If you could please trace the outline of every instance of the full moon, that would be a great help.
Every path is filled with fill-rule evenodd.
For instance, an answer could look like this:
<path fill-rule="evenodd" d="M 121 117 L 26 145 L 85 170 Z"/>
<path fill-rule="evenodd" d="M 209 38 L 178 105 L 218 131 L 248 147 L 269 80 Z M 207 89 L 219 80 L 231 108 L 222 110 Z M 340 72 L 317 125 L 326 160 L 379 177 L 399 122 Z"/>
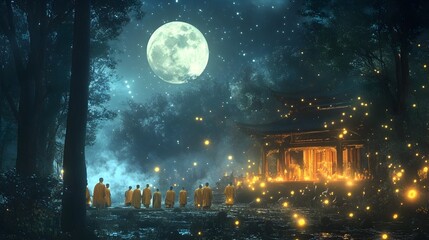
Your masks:
<path fill-rule="evenodd" d="M 163 80 L 169 83 L 176 84 L 180 84 L 188 82 L 195 79 L 202 74 L 208 62 L 209 52 L 207 41 L 201 32 L 196 28 L 190 24 L 178 21 L 174 21 L 165 24 L 158 28 L 151 36 L 147 45 L 147 57 L 149 65 L 155 74 Z"/>

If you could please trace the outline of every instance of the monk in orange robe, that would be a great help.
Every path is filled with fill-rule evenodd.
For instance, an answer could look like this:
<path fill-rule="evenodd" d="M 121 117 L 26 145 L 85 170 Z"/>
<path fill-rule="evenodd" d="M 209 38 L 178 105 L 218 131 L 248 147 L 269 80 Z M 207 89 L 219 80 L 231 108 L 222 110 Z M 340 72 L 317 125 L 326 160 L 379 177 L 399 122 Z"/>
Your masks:
<path fill-rule="evenodd" d="M 200 208 L 202 207 L 203 192 L 202 185 L 199 185 L 199 189 L 198 187 L 194 192 L 194 206 L 199 209 Z"/>
<path fill-rule="evenodd" d="M 225 197 L 225 202 L 226 206 L 231 207 L 232 207 L 234 203 L 235 193 L 235 189 L 231 182 L 230 184 L 229 182 L 228 186 L 226 186 L 224 191 Z"/>
<path fill-rule="evenodd" d="M 133 193 L 132 186 L 129 186 L 129 188 L 126 192 L 125 190 L 125 206 L 131 206 L 132 198 Z"/>
<path fill-rule="evenodd" d="M 175 193 L 172 186 L 171 186 L 169 190 L 166 192 L 165 203 L 166 208 L 170 208 L 174 207 L 175 195 Z"/>
<path fill-rule="evenodd" d="M 111 193 L 109 187 L 111 185 L 107 184 L 106 183 L 105 194 L 105 201 L 106 207 L 110 207 L 111 205 Z"/>
<path fill-rule="evenodd" d="M 204 188 L 203 189 L 202 205 L 203 209 L 208 209 L 210 208 L 212 204 L 212 200 L 213 196 L 211 188 L 209 187 L 209 183 L 206 183 Z"/>
<path fill-rule="evenodd" d="M 162 196 L 160 192 L 159 193 L 159 189 L 156 189 L 156 191 L 153 195 L 153 199 L 152 201 L 153 207 L 154 209 L 158 209 L 161 208 L 161 202 Z"/>
<path fill-rule="evenodd" d="M 147 184 L 145 189 L 143 191 L 142 199 L 143 205 L 146 207 L 144 208 L 149 208 L 152 196 L 151 189 L 149 188 L 149 184 Z"/>
<path fill-rule="evenodd" d="M 93 195 L 93 206 L 97 208 L 97 209 L 106 207 L 105 206 L 105 192 L 106 194 L 105 186 L 103 183 L 104 179 L 103 178 L 99 178 L 99 183 L 96 184 L 94 188 Z"/>
<path fill-rule="evenodd" d="M 136 189 L 133 192 L 131 205 L 135 208 L 140 209 L 141 207 L 141 194 L 140 185 L 136 185 Z"/>
<path fill-rule="evenodd" d="M 179 203 L 180 207 L 185 207 L 187 203 L 187 192 L 183 186 L 182 189 L 179 193 Z"/>

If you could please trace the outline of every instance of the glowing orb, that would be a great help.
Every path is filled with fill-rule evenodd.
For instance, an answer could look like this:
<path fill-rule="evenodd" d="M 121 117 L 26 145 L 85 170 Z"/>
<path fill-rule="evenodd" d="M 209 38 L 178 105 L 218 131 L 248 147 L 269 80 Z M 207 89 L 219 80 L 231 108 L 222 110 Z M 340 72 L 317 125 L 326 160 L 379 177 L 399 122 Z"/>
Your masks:
<path fill-rule="evenodd" d="M 185 22 L 173 21 L 165 24 L 158 28 L 151 36 L 147 45 L 147 59 L 151 68 L 156 75 L 163 80 L 169 83 L 176 84 L 182 84 L 195 79 L 202 74 L 208 62 L 209 52 L 207 41 L 201 32 L 193 26 Z"/>
<path fill-rule="evenodd" d="M 382 234 L 381 238 L 384 239 L 388 239 L 388 235 L 385 233 L 383 234 Z"/>
<path fill-rule="evenodd" d="M 418 193 L 417 192 L 415 189 L 410 189 L 409 191 L 408 189 L 407 196 L 410 200 L 412 200 L 416 198 Z"/>
<path fill-rule="evenodd" d="M 297 223 L 299 227 L 304 227 L 306 224 L 306 220 L 303 218 L 299 218 L 301 219 L 298 219 Z"/>
<path fill-rule="evenodd" d="M 237 220 L 233 223 L 237 226 L 239 226 L 240 223 L 239 220 Z"/>
<path fill-rule="evenodd" d="M 154 170 L 155 172 L 159 172 L 160 170 L 160 168 L 159 167 L 155 167 Z"/>

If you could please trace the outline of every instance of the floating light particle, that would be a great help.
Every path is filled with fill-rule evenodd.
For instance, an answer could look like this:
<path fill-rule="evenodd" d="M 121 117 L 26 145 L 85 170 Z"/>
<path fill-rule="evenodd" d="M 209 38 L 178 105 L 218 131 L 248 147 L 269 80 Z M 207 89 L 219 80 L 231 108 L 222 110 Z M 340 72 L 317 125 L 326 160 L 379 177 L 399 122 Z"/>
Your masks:
<path fill-rule="evenodd" d="M 160 169 L 157 165 L 154 169 L 155 172 L 159 172 L 160 170 Z"/>
<path fill-rule="evenodd" d="M 306 220 L 303 218 L 299 218 L 301 219 L 298 219 L 297 223 L 299 227 L 304 227 L 306 224 Z"/>
<path fill-rule="evenodd" d="M 384 233 L 383 233 L 381 237 L 381 238 L 385 240 L 386 239 L 388 239 L 388 234 Z"/>
<path fill-rule="evenodd" d="M 392 217 L 395 221 L 398 217 L 398 214 L 396 213 L 395 214 L 394 213 Z"/>
<path fill-rule="evenodd" d="M 234 222 L 235 226 L 239 226 L 240 225 L 240 221 L 238 220 L 237 220 Z"/>
<path fill-rule="evenodd" d="M 209 144 L 210 146 L 210 140 L 205 139 L 207 140 L 204 141 L 204 145 L 208 146 Z"/>
<path fill-rule="evenodd" d="M 418 193 L 415 189 L 410 189 L 409 191 L 408 189 L 407 195 L 408 199 L 413 200 L 417 197 Z"/>

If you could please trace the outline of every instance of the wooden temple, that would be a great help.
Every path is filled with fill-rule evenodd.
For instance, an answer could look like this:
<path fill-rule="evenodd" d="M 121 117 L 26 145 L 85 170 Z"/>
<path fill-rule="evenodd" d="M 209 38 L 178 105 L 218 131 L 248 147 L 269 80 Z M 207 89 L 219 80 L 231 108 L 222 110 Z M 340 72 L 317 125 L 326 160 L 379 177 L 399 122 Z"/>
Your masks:
<path fill-rule="evenodd" d="M 240 124 L 241 128 L 257 140 L 261 150 L 261 156 L 259 160 L 259 175 L 263 178 L 274 181 L 319 181 L 329 179 L 333 180 L 350 179 L 362 179 L 370 165 L 364 153 L 364 141 L 360 135 L 360 123 L 348 121 L 346 125 L 340 117 L 353 110 L 347 95 L 332 97 L 326 96 L 298 97 L 299 93 L 278 94 L 279 99 L 288 110 L 279 121 L 267 124 Z"/>

